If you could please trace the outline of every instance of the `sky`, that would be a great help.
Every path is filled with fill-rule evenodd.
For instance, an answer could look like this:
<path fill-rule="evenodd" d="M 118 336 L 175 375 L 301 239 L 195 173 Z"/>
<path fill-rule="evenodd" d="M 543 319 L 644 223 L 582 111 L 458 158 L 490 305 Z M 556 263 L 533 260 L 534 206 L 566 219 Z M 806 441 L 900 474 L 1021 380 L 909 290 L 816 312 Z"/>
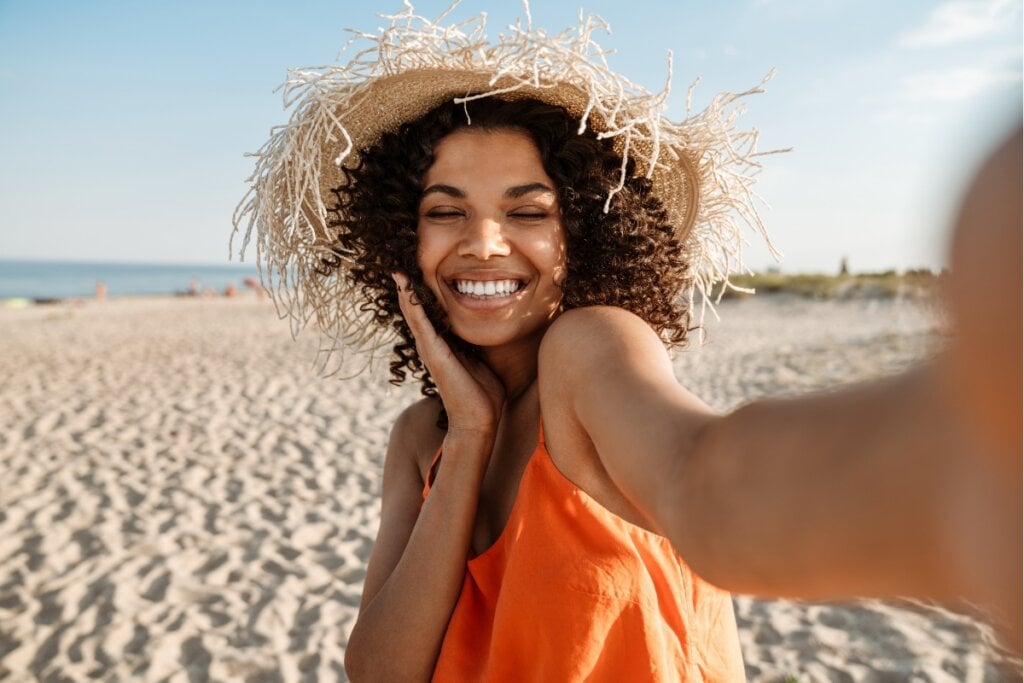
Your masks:
<path fill-rule="evenodd" d="M 774 67 L 778 73 L 761 94 L 747 98 L 739 126 L 759 129 L 761 151 L 793 147 L 791 153 L 766 157 L 757 190 L 771 208 L 761 212 L 783 260 L 775 264 L 758 236 L 750 232 L 746 263 L 756 271 L 772 267 L 788 272 L 834 272 L 844 257 L 855 272 L 943 266 L 948 230 L 965 183 L 988 149 L 1020 122 L 1022 97 L 1022 9 L 1020 0 L 718 0 L 535 2 L 531 6 L 533 25 L 556 31 L 575 23 L 579 9 L 605 17 L 613 31 L 597 41 L 615 51 L 610 64 L 650 91 L 664 87 L 668 51 L 672 50 L 674 75 L 666 116 L 684 119 L 686 88 L 700 76 L 691 106 L 699 111 L 717 91 L 746 91 Z M 260 147 L 272 126 L 288 120 L 275 87 L 286 79 L 287 68 L 332 64 L 346 39 L 345 26 L 372 31 L 383 23 L 375 14 L 401 10 L 401 2 L 180 0 L 176 2 L 0 0 L 0 258 L 218 264 L 227 262 L 232 210 L 245 192 L 253 161 L 243 155 Z M 488 34 L 495 35 L 522 14 L 522 3 L 465 0 L 452 16 L 459 19 L 487 11 Z M 418 13 L 436 17 L 449 2 L 415 2 Z"/>

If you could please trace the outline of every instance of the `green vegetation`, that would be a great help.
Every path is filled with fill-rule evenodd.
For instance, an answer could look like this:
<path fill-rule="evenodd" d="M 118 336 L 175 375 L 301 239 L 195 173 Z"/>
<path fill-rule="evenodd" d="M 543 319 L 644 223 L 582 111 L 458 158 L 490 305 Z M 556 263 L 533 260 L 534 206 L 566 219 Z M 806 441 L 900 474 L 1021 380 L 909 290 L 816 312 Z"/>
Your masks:
<path fill-rule="evenodd" d="M 733 286 L 753 290 L 759 295 L 770 294 L 788 294 L 817 299 L 882 298 L 927 298 L 935 292 L 942 275 L 937 275 L 926 269 L 916 269 L 899 273 L 892 271 L 869 273 L 833 275 L 817 274 L 784 274 L 776 272 L 758 273 L 751 275 L 739 274 L 730 277 Z M 744 292 L 727 289 L 722 300 L 751 296 Z"/>

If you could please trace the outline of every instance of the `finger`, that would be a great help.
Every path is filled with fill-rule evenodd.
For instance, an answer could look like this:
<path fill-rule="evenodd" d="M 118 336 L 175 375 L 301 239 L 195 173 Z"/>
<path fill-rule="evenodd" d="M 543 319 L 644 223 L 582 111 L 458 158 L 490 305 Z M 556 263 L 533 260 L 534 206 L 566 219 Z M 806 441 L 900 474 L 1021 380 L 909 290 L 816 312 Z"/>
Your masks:
<path fill-rule="evenodd" d="M 392 276 L 398 288 L 398 298 L 401 311 L 414 336 L 418 339 L 426 339 L 430 337 L 430 333 L 435 333 L 422 305 L 413 301 L 413 290 L 407 276 L 400 273 L 393 273 Z"/>
<path fill-rule="evenodd" d="M 447 346 L 437 333 L 428 317 L 424 308 L 421 304 L 413 301 L 413 291 L 407 276 L 401 273 L 393 273 L 392 275 L 398 287 L 398 298 L 401 311 L 413 335 L 419 355 L 424 362 L 428 362 L 428 357 L 447 349 Z"/>

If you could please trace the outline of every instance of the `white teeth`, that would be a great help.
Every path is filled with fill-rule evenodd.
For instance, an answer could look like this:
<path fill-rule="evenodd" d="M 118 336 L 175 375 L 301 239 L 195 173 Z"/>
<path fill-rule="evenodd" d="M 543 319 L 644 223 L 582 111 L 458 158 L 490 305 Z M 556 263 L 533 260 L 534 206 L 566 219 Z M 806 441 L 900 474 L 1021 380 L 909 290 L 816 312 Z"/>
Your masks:
<path fill-rule="evenodd" d="M 455 280 L 454 284 L 457 291 L 463 294 L 468 294 L 479 297 L 498 296 L 507 296 L 517 291 L 520 287 L 520 283 L 515 280 L 491 280 L 485 281 Z"/>

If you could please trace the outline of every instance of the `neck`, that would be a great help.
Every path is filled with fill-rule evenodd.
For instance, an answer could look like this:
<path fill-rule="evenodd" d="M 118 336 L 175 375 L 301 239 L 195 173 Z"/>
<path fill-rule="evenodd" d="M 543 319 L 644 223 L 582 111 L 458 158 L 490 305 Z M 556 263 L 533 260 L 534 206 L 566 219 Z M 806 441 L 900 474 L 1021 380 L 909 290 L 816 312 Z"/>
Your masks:
<path fill-rule="evenodd" d="M 543 331 L 539 331 L 534 337 L 523 340 L 514 346 L 491 347 L 483 349 L 483 355 L 486 362 L 504 386 L 507 401 L 512 402 L 526 392 L 535 382 L 537 375 L 538 353 Z"/>

